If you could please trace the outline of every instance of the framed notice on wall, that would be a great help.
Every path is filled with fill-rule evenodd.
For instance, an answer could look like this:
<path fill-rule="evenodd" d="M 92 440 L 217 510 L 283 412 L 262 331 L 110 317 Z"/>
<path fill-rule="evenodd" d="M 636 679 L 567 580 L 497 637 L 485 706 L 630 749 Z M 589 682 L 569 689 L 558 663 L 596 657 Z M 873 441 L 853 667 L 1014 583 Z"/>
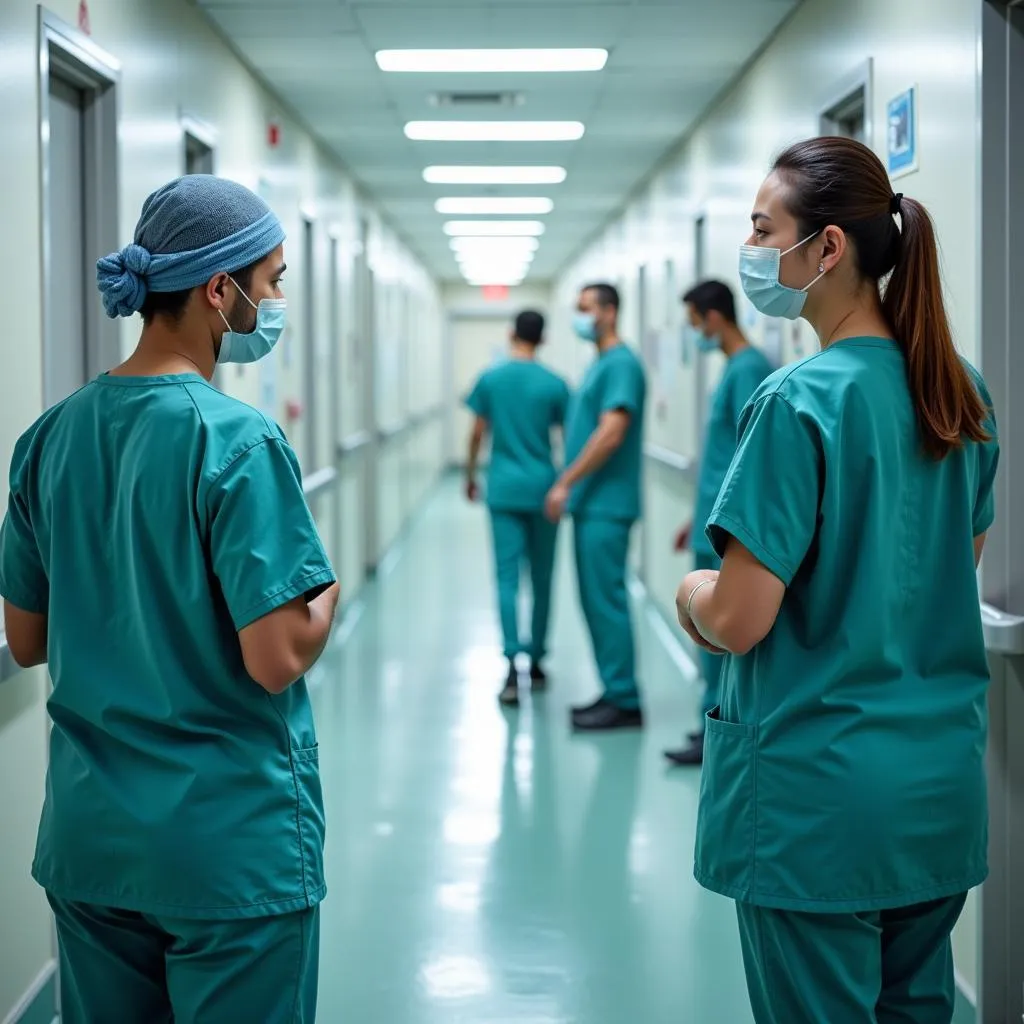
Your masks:
<path fill-rule="evenodd" d="M 891 178 L 896 178 L 918 170 L 918 113 L 916 105 L 917 90 L 915 85 L 890 100 L 887 105 L 887 169 Z"/>

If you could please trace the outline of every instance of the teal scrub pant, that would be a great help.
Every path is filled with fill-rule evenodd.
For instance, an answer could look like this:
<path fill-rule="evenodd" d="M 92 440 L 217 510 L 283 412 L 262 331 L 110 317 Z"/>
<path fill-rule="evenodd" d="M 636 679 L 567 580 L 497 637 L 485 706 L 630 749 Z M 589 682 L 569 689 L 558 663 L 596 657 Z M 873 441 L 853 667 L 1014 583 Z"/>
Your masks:
<path fill-rule="evenodd" d="M 737 903 L 742 949 L 755 1024 L 950 1024 L 954 1012 L 955 986 L 950 935 L 967 899 L 965 894 L 898 909 L 846 914 L 807 913 L 775 910 Z"/>
<path fill-rule="evenodd" d="M 148 915 L 59 899 L 49 894 L 58 933 L 62 1024 L 243 1024 L 314 1024 L 317 999 L 319 943 L 319 908 L 276 916 L 222 920 L 185 920 Z"/>
<path fill-rule="evenodd" d="M 491 508 L 490 512 L 494 547 L 500 618 L 503 635 L 505 656 L 512 659 L 520 652 L 528 653 L 537 662 L 545 655 L 549 621 L 557 532 L 557 525 L 552 523 L 540 512 L 509 511 Z M 518 620 L 518 597 L 521 569 L 525 559 L 528 565 L 531 579 L 533 603 L 530 643 L 521 643 Z"/>
<path fill-rule="evenodd" d="M 704 686 L 703 713 L 701 723 L 702 730 L 704 720 L 709 712 L 720 703 L 720 678 L 724 657 L 709 652 L 703 648 L 698 648 L 699 666 Z M 694 552 L 694 570 L 719 570 L 722 562 L 716 555 Z"/>
<path fill-rule="evenodd" d="M 635 671 L 635 649 L 626 579 L 631 521 L 596 517 L 575 517 L 574 523 L 575 558 L 580 599 L 606 701 L 624 709 L 635 709 L 641 704 Z"/>

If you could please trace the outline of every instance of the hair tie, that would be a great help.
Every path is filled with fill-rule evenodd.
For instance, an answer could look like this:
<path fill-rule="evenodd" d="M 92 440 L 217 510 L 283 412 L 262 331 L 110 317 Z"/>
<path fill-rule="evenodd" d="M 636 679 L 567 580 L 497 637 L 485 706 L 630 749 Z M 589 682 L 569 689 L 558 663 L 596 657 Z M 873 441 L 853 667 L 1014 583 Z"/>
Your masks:
<path fill-rule="evenodd" d="M 112 318 L 130 316 L 139 311 L 145 301 L 148 291 L 146 276 L 153 258 L 148 250 L 137 244 L 131 243 L 118 252 L 97 261 L 97 283 L 107 315 Z"/>
<path fill-rule="evenodd" d="M 889 210 L 890 214 L 894 216 L 901 213 L 901 205 L 904 197 L 903 193 L 896 193 L 891 197 Z"/>

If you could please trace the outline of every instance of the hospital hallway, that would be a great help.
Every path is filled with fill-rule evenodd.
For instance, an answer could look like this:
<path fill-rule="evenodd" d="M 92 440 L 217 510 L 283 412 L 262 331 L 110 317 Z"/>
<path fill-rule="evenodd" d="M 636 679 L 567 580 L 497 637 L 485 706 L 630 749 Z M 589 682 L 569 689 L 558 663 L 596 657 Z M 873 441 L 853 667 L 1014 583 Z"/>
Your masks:
<path fill-rule="evenodd" d="M 451 477 L 435 491 L 354 609 L 350 611 L 312 678 L 326 804 L 328 896 L 323 906 L 319 1019 L 326 1024 L 457 1024 L 461 1022 L 626 1024 L 746 1024 L 750 1019 L 732 903 L 699 888 L 691 876 L 699 771 L 666 770 L 660 751 L 696 722 L 697 690 L 667 630 L 640 599 L 634 604 L 649 725 L 644 731 L 578 738 L 568 731 L 568 705 L 592 698 L 596 681 L 571 572 L 570 526 L 560 536 L 548 694 L 524 698 L 519 711 L 502 709 L 495 698 L 503 675 L 486 512 L 465 502 Z"/>

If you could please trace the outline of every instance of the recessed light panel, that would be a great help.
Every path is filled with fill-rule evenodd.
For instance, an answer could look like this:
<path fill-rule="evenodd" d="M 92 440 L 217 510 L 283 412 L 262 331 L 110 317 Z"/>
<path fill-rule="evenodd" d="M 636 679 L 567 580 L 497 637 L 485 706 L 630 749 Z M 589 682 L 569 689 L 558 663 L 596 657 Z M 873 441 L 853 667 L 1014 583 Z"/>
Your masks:
<path fill-rule="evenodd" d="M 407 123 L 404 130 L 408 138 L 415 141 L 456 142 L 546 142 L 579 140 L 585 132 L 585 126 L 579 121 L 415 121 Z"/>
<path fill-rule="evenodd" d="M 459 185 L 544 185 L 559 184 L 565 181 L 567 174 L 565 168 L 557 166 L 430 166 L 423 171 L 423 179 L 430 184 Z"/>
<path fill-rule="evenodd" d="M 565 49 L 544 48 L 540 49 L 429 49 L 383 50 L 376 53 L 376 61 L 380 69 L 387 72 L 410 73 L 517 73 L 590 72 L 602 70 L 607 62 L 608 52 L 603 49 L 581 48 Z"/>
<path fill-rule="evenodd" d="M 539 197 L 453 197 L 438 199 L 435 204 L 436 211 L 441 214 L 460 216 L 487 215 L 515 215 L 524 216 L 549 214 L 553 208 L 552 199 Z"/>

